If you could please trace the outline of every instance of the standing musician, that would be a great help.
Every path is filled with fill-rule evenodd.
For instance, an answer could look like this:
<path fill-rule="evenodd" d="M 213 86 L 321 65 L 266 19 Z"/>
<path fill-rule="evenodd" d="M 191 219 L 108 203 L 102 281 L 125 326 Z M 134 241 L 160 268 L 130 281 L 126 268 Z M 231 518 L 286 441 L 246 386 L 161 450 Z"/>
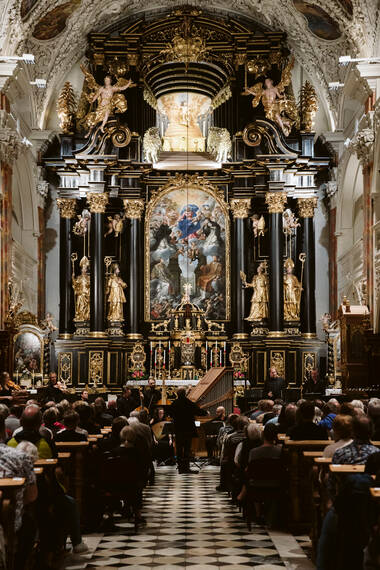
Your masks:
<path fill-rule="evenodd" d="M 183 387 L 177 390 L 177 398 L 172 404 L 170 408 L 170 415 L 173 419 L 175 438 L 176 436 L 176 445 L 178 469 L 179 473 L 197 473 L 199 472 L 190 470 L 190 451 L 192 438 L 197 436 L 195 421 L 195 417 L 200 416 L 207 416 L 208 412 L 200 408 L 193 402 L 186 397 L 186 391 Z"/>
<path fill-rule="evenodd" d="M 145 389 L 143 393 L 144 399 L 144 405 L 148 410 L 151 417 L 156 406 L 161 399 L 161 391 L 156 388 L 156 382 L 154 378 L 150 377 L 148 381 L 148 385 Z"/>
<path fill-rule="evenodd" d="M 125 385 L 122 395 L 117 398 L 117 412 L 119 416 L 125 416 L 128 418 L 133 410 L 135 410 L 138 405 L 137 399 L 133 397 L 131 386 Z"/>

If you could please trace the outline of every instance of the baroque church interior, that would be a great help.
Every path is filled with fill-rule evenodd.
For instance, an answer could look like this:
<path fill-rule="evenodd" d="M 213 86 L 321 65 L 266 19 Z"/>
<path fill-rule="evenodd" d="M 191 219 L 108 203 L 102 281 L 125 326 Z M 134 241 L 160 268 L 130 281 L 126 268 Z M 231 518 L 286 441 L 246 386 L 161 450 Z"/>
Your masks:
<path fill-rule="evenodd" d="M 2 0 L 0 12 L 0 569 L 208 568 L 380 569 L 380 201 L 378 197 L 380 164 L 380 4 L 378 0 L 252 0 L 143 3 L 139 0 Z"/>

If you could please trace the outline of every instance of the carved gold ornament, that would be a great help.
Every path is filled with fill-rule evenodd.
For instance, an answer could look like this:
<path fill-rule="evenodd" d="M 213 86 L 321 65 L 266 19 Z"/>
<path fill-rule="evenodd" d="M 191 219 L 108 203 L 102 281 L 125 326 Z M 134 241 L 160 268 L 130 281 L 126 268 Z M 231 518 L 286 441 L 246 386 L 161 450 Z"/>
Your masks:
<path fill-rule="evenodd" d="M 76 199 L 68 198 L 57 198 L 57 206 L 60 212 L 61 217 L 68 219 L 71 219 L 75 217 L 76 213 Z"/>
<path fill-rule="evenodd" d="M 267 192 L 265 196 L 265 201 L 268 206 L 268 210 L 270 214 L 283 213 L 285 205 L 287 201 L 287 197 L 285 192 Z"/>
<path fill-rule="evenodd" d="M 297 201 L 298 212 L 301 218 L 309 218 L 314 216 L 314 211 L 317 206 L 318 201 L 317 197 L 312 197 L 310 198 L 298 198 Z"/>
<path fill-rule="evenodd" d="M 57 112 L 59 119 L 60 123 L 60 127 L 63 133 L 68 134 L 72 134 L 74 129 L 74 119 L 76 107 L 75 95 L 71 84 L 68 80 L 64 85 L 62 89 L 58 98 L 57 105 Z"/>
<path fill-rule="evenodd" d="M 230 204 L 232 213 L 234 219 L 244 219 L 248 218 L 251 203 L 251 199 L 232 199 Z"/>
<path fill-rule="evenodd" d="M 104 213 L 109 200 L 107 193 L 93 193 L 89 192 L 86 194 L 87 202 L 89 205 L 91 213 Z"/>
<path fill-rule="evenodd" d="M 283 378 L 285 377 L 285 352 L 283 351 L 271 351 L 270 356 L 270 368 L 275 368 L 279 376 Z"/>
<path fill-rule="evenodd" d="M 306 81 L 301 90 L 300 99 L 301 127 L 302 131 L 311 132 L 313 129 L 315 116 L 318 110 L 318 101 L 317 97 L 316 92 L 312 84 L 308 81 Z"/>
<path fill-rule="evenodd" d="M 89 380 L 95 384 L 102 383 L 103 378 L 104 356 L 103 351 L 89 351 Z"/>
<path fill-rule="evenodd" d="M 140 199 L 124 199 L 123 201 L 125 213 L 126 217 L 130 219 L 136 219 L 141 220 L 142 215 L 144 211 L 144 200 Z"/>
<path fill-rule="evenodd" d="M 130 356 L 131 365 L 132 369 L 137 369 L 141 370 L 145 368 L 144 367 L 146 359 L 146 354 L 144 348 L 144 346 L 139 342 L 134 345 L 132 352 Z"/>

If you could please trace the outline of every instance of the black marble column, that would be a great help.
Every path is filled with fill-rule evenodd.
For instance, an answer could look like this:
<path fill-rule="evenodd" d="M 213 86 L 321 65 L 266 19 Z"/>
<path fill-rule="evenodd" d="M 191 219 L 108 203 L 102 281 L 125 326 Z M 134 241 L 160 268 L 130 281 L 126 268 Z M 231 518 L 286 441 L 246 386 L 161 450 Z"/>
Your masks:
<path fill-rule="evenodd" d="M 71 265 L 72 243 L 72 221 L 76 212 L 76 200 L 68 198 L 57 198 L 57 205 L 60 211 L 60 245 L 59 249 L 60 253 L 60 297 L 59 320 L 59 333 L 62 338 L 73 333 L 74 299 L 71 277 L 72 270 Z"/>
<path fill-rule="evenodd" d="M 268 206 L 269 216 L 270 247 L 269 256 L 269 329 L 272 336 L 280 335 L 283 331 L 284 319 L 283 278 L 284 271 L 283 266 L 283 253 L 284 243 L 282 215 L 286 201 L 286 193 L 282 192 L 267 192 L 266 197 L 266 202 Z"/>
<path fill-rule="evenodd" d="M 128 257 L 129 257 L 127 283 L 128 283 L 127 298 L 128 313 L 127 320 L 127 336 L 132 339 L 136 339 L 141 338 L 140 326 L 142 301 L 144 297 L 144 287 L 143 268 L 144 260 L 143 243 L 141 227 L 141 218 L 144 208 L 144 201 L 141 199 L 124 199 L 124 205 L 126 216 L 129 220 L 129 236 L 128 243 L 129 244 Z"/>
<path fill-rule="evenodd" d="M 232 272 L 231 280 L 232 294 L 232 307 L 234 334 L 234 338 L 244 338 L 248 336 L 245 330 L 246 323 L 245 318 L 247 316 L 246 309 L 246 301 L 247 291 L 242 285 L 242 281 L 240 275 L 240 270 L 247 274 L 247 240 L 246 231 L 247 221 L 251 199 L 233 199 L 231 202 L 231 208 L 233 216 L 233 229 L 232 236 L 233 240 L 232 251 L 232 262 L 231 266 Z"/>
<path fill-rule="evenodd" d="M 315 245 L 314 222 L 314 210 L 317 205 L 317 198 L 312 197 L 310 198 L 298 198 L 297 203 L 301 226 L 300 230 L 301 236 L 301 242 L 299 251 L 306 254 L 303 277 L 303 288 L 301 300 L 301 332 L 307 336 L 314 336 L 316 333 L 316 312 L 315 289 Z"/>
<path fill-rule="evenodd" d="M 87 199 L 91 213 L 90 242 L 90 284 L 91 288 L 90 305 L 90 333 L 94 336 L 104 336 L 105 322 L 104 275 L 105 268 L 104 263 L 104 243 L 103 239 L 104 229 L 104 214 L 106 206 L 108 202 L 108 195 L 104 193 L 87 193 Z"/>

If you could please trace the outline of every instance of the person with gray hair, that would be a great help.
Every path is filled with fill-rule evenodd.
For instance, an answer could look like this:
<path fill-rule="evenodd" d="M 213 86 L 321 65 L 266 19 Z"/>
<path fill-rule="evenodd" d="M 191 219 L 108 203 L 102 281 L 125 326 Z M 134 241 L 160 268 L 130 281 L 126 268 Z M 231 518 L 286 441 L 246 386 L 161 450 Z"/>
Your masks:
<path fill-rule="evenodd" d="M 380 440 L 380 398 L 373 398 L 369 401 L 368 408 L 368 416 L 371 420 L 373 427 L 373 434 L 372 438 L 375 442 Z"/>
<path fill-rule="evenodd" d="M 29 456 L 34 464 L 39 458 L 38 451 L 37 447 L 32 443 L 28 441 L 21 441 L 17 447 L 17 452 L 22 452 Z"/>

